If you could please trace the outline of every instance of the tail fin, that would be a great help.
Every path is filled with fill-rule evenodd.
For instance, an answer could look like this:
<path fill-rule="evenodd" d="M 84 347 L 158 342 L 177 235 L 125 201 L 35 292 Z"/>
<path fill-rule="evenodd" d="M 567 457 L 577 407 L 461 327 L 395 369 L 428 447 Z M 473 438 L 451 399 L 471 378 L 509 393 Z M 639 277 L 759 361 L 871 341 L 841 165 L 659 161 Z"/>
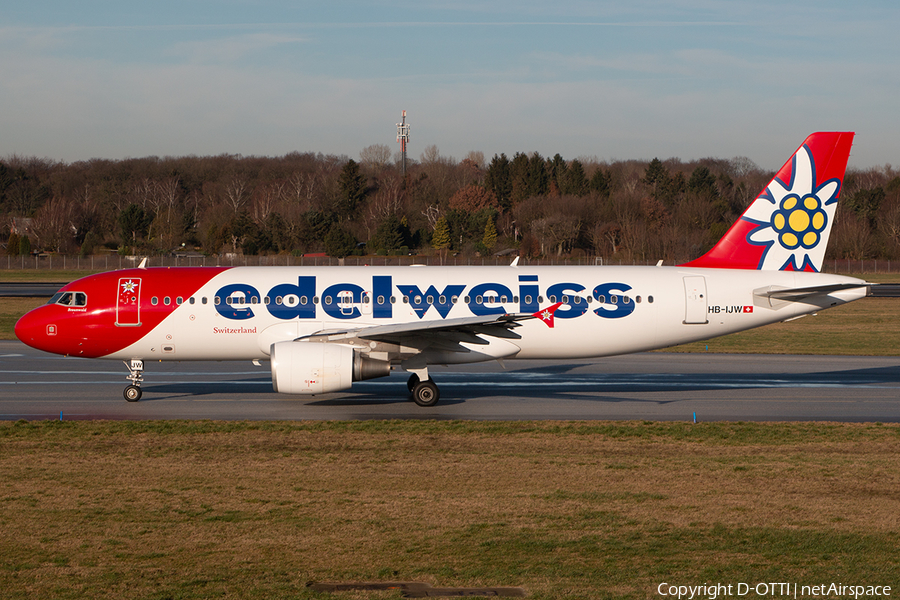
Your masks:
<path fill-rule="evenodd" d="M 823 265 L 824 256 L 854 135 L 852 132 L 813 133 L 785 164 L 768 185 L 718 243 L 705 255 L 684 265 L 693 267 L 768 270 L 820 271 Z"/>

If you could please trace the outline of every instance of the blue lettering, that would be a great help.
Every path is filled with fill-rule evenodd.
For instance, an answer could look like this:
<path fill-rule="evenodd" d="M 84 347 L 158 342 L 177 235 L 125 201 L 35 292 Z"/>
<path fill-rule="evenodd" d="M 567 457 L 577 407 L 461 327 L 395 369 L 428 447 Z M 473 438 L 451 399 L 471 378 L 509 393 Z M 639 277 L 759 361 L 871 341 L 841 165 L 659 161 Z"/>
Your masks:
<path fill-rule="evenodd" d="M 605 301 L 599 308 L 592 312 L 603 318 L 621 318 L 629 315 L 635 310 L 635 303 L 627 296 L 612 294 L 616 292 L 624 293 L 632 289 L 631 286 L 621 283 L 607 283 L 596 286 L 593 291 L 593 297 L 598 300 L 603 297 Z"/>
<path fill-rule="evenodd" d="M 297 285 L 289 284 L 280 284 L 272 288 L 269 292 L 270 301 L 267 307 L 270 314 L 279 319 L 289 320 L 294 318 L 307 319 L 314 319 L 316 310 L 313 300 L 316 294 L 316 276 L 299 276 Z M 296 297 L 296 301 L 292 298 L 290 302 L 285 302 L 285 298 L 290 297 Z M 278 297 L 282 299 L 281 304 L 277 302 Z M 306 303 L 301 302 L 305 297 Z"/>
<path fill-rule="evenodd" d="M 523 275 L 518 277 L 520 284 L 519 288 L 520 296 L 520 312 L 537 312 L 540 308 L 538 300 L 540 294 L 537 282 L 539 277 L 530 275 Z M 523 285 L 524 282 L 534 282 L 533 284 L 527 285 Z"/>
<path fill-rule="evenodd" d="M 547 291 L 547 296 L 557 296 L 561 302 L 563 296 L 569 296 L 568 301 L 556 310 L 555 317 L 565 319 L 578 317 L 586 313 L 588 309 L 586 300 L 574 295 L 585 290 L 585 287 L 575 283 L 559 283 L 549 287 Z"/>
<path fill-rule="evenodd" d="M 468 309 L 475 316 L 503 315 L 510 309 L 509 304 L 517 302 L 520 312 L 535 312 L 540 309 L 540 288 L 537 275 L 518 275 L 520 298 L 515 298 L 510 288 L 503 284 L 495 282 L 478 283 L 467 290 L 464 284 L 446 284 L 441 291 L 433 284 L 424 291 L 417 285 L 399 284 L 395 287 L 406 297 L 419 319 L 425 319 L 433 306 L 442 319 L 447 319 L 454 306 L 453 299 L 466 294 L 469 298 Z M 316 276 L 299 276 L 296 284 L 286 283 L 275 285 L 266 295 L 265 306 L 271 315 L 280 320 L 301 319 L 315 319 L 317 311 Z M 259 291 L 249 284 L 235 283 L 221 287 L 215 294 L 219 302 L 213 306 L 219 315 L 230 320 L 245 320 L 255 317 L 252 305 L 262 303 Z M 352 283 L 338 283 L 328 287 L 322 294 L 322 309 L 331 318 L 345 320 L 362 317 L 363 297 L 368 293 L 362 286 Z M 632 298 L 625 294 L 632 289 L 629 285 L 618 282 L 598 284 L 591 292 L 594 299 L 601 303 L 593 312 L 601 318 L 621 318 L 632 314 L 636 307 Z M 573 282 L 551 284 L 546 290 L 546 297 L 566 301 L 556 312 L 556 318 L 571 319 L 584 315 L 589 309 L 588 300 L 580 295 L 588 288 Z M 373 275 L 371 297 L 366 298 L 371 305 L 373 318 L 390 320 L 393 316 L 392 295 L 394 291 L 393 277 L 388 275 Z M 718 307 L 710 306 L 708 312 L 738 313 L 744 310 L 738 306 Z"/>
<path fill-rule="evenodd" d="M 358 318 L 361 314 L 359 309 L 356 305 L 360 304 L 362 300 L 363 289 L 357 285 L 349 283 L 339 283 L 328 287 L 323 293 L 323 309 L 329 316 L 339 319 L 351 319 Z"/>
<path fill-rule="evenodd" d="M 496 314 L 501 315 L 506 314 L 506 309 L 502 306 L 486 307 L 484 295 L 494 296 L 498 296 L 496 301 L 499 302 L 500 298 L 505 296 L 508 302 L 512 300 L 512 291 L 507 287 L 498 283 L 483 283 L 472 287 L 469 293 L 470 297 L 469 308 L 472 313 L 477 316 L 484 316 Z"/>
<path fill-rule="evenodd" d="M 259 303 L 260 299 L 260 294 L 255 288 L 247 284 L 236 283 L 225 286 L 219 289 L 216 293 L 216 297 L 221 299 L 215 306 L 216 311 L 223 317 L 234 320 L 241 320 L 253 318 L 254 314 L 251 308 L 251 303 Z"/>
<path fill-rule="evenodd" d="M 391 297 L 393 293 L 392 280 L 392 276 L 374 276 L 372 289 L 373 315 L 374 318 L 384 318 L 388 319 L 392 318 L 392 308 Z"/>
<path fill-rule="evenodd" d="M 424 293 L 420 291 L 419 287 L 414 285 L 397 285 L 402 294 L 408 297 L 410 305 L 414 310 L 420 319 L 424 317 L 430 307 L 434 306 L 442 318 L 446 318 L 453 305 L 451 297 L 460 295 L 465 287 L 464 285 L 447 285 L 442 292 L 438 292 L 434 285 L 430 286 Z"/>

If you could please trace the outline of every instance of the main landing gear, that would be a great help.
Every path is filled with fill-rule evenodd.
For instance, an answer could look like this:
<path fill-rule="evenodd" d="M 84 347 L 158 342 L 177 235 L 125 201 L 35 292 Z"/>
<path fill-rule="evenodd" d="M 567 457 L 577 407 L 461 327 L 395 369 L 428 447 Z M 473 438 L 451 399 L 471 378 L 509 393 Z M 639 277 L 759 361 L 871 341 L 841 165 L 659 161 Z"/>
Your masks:
<path fill-rule="evenodd" d="M 139 359 L 133 359 L 129 362 L 124 363 L 129 370 L 129 375 L 125 378 L 133 382 L 124 389 L 124 398 L 129 402 L 136 402 L 140 400 L 142 393 L 140 386 L 143 381 L 143 361 Z"/>
<path fill-rule="evenodd" d="M 436 405 L 440 398 L 439 387 L 430 379 L 420 380 L 420 375 L 413 371 L 408 381 L 407 385 L 413 400 L 418 406 L 429 407 Z M 427 370 L 424 375 L 427 377 Z"/>

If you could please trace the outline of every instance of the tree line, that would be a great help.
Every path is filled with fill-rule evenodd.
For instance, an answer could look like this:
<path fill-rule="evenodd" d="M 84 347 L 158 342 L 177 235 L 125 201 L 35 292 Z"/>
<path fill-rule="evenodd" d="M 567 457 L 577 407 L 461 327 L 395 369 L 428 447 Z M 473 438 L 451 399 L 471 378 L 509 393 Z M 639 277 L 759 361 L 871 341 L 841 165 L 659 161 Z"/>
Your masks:
<path fill-rule="evenodd" d="M 105 250 L 126 253 L 168 254 L 180 248 L 206 253 L 291 254 L 325 253 L 338 257 L 356 254 L 452 253 L 472 256 L 511 251 L 526 257 L 597 256 L 625 261 L 688 260 L 711 248 L 774 175 L 744 157 L 683 162 L 678 159 L 601 161 L 593 158 L 542 157 L 538 152 L 495 155 L 487 162 L 481 152 L 471 152 L 461 161 L 441 155 L 436 146 L 429 146 L 417 161 L 410 161 L 404 177 L 389 146 L 373 145 L 361 150 L 359 158 L 297 152 L 278 157 L 223 155 L 59 162 L 32 157 L 10 156 L 0 162 L 0 237 L 8 254 L 25 254 L 38 251 L 88 255 Z M 847 172 L 827 257 L 900 259 L 900 174 L 887 166 Z"/>

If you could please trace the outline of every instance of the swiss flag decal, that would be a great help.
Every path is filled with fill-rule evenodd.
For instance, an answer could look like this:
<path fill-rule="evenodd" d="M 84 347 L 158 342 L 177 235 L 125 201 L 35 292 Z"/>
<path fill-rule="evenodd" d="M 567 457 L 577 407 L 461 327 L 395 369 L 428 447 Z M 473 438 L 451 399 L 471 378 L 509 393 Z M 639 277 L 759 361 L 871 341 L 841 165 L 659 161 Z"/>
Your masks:
<path fill-rule="evenodd" d="M 754 306 L 744 306 L 743 309 L 743 313 L 752 313 L 754 312 L 753 307 Z"/>

